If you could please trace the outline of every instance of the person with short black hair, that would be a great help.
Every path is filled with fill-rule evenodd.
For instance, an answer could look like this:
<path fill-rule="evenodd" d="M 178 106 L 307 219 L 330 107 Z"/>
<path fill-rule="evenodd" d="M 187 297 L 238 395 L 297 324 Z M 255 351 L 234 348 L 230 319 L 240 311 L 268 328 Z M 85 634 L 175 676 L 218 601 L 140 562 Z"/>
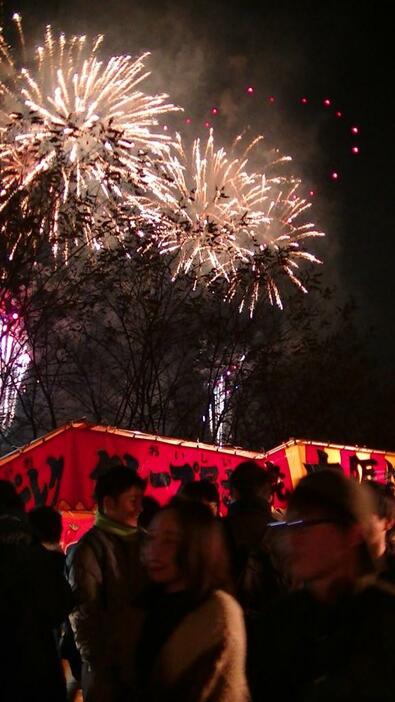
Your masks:
<path fill-rule="evenodd" d="M 233 500 L 253 500 L 257 498 L 262 498 L 269 501 L 271 496 L 271 481 L 269 476 L 265 470 L 254 461 L 246 461 L 239 464 L 230 475 L 229 482 L 231 489 Z"/>
<path fill-rule="evenodd" d="M 98 477 L 94 493 L 98 508 L 95 524 L 81 539 L 72 553 L 69 566 L 69 579 L 78 603 L 70 618 L 83 663 L 82 674 L 82 685 L 84 700 L 91 702 L 98 700 L 117 700 L 122 693 L 122 683 L 119 677 L 116 664 L 110 667 L 107 662 L 111 656 L 112 642 L 117 633 L 120 620 L 141 590 L 143 579 L 140 561 L 140 540 L 141 534 L 138 524 L 146 482 L 133 470 L 124 466 L 114 466 Z"/>
<path fill-rule="evenodd" d="M 60 543 L 62 531 L 62 518 L 60 512 L 50 506 L 42 506 L 32 509 L 28 514 L 28 520 L 34 536 L 43 546 L 49 550 L 60 550 Z"/>
<path fill-rule="evenodd" d="M 191 481 L 182 486 L 179 495 L 184 498 L 203 503 L 209 507 L 215 517 L 219 515 L 219 495 L 217 486 L 212 481 L 205 479 L 195 481 Z"/>
<path fill-rule="evenodd" d="M 236 587 L 236 596 L 246 611 L 254 609 L 257 603 L 266 598 L 268 591 L 266 573 L 270 574 L 270 592 L 276 579 L 273 574 L 269 556 L 263 552 L 263 541 L 268 523 L 273 520 L 270 503 L 271 497 L 271 480 L 266 471 L 254 461 L 247 461 L 239 464 L 231 474 L 229 479 L 232 501 L 229 507 L 228 514 L 224 520 L 224 526 L 231 556 L 232 572 Z M 261 561 L 264 561 L 264 573 L 261 568 Z M 251 572 L 259 576 L 252 579 Z"/>
<path fill-rule="evenodd" d="M 137 677 L 137 698 L 143 702 L 204 702 L 248 702 L 249 696 L 245 673 L 245 632 L 242 611 L 229 592 L 229 576 L 226 550 L 220 524 L 205 504 L 176 497 L 155 516 L 149 528 L 143 552 L 143 558 L 151 584 L 140 600 L 140 633 L 135 630 L 133 638 L 125 649 L 132 652 L 124 667 Z M 134 628 L 125 623 L 125 628 L 129 632 Z"/>
<path fill-rule="evenodd" d="M 97 504 L 99 514 L 107 513 L 113 509 L 119 497 L 130 491 L 138 490 L 129 494 L 129 506 L 135 502 L 136 506 L 131 508 L 128 515 L 123 514 L 122 518 L 117 510 L 117 521 L 121 519 L 132 526 L 136 526 L 141 505 L 142 498 L 146 485 L 145 481 L 133 470 L 121 465 L 118 466 L 114 466 L 100 475 L 97 479 L 94 491 L 94 498 Z M 119 502 L 116 509 L 119 510 Z"/>
<path fill-rule="evenodd" d="M 243 568 L 246 559 L 251 549 L 257 546 L 261 543 L 267 525 L 272 519 L 270 502 L 271 494 L 271 481 L 266 471 L 256 463 L 252 461 L 248 461 L 239 464 L 230 476 L 229 483 L 233 500 L 229 507 L 228 515 L 225 522 L 233 545 L 237 565 L 237 569 Z"/>

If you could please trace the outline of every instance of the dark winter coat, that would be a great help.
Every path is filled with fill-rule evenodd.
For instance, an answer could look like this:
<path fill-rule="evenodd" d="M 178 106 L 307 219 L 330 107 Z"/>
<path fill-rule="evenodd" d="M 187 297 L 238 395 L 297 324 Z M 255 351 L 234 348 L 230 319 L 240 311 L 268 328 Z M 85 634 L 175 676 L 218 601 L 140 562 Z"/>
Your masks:
<path fill-rule="evenodd" d="M 268 551 L 264 547 L 264 539 L 267 528 L 267 524 L 273 520 L 269 503 L 264 498 L 241 499 L 230 505 L 228 516 L 223 520 L 225 536 L 227 541 L 230 556 L 236 596 L 246 613 L 250 613 L 261 609 L 276 596 L 279 591 L 279 578 Z"/>
<path fill-rule="evenodd" d="M 140 563 L 140 532 L 136 529 L 135 539 L 127 540 L 94 526 L 82 538 L 73 551 L 69 572 L 69 580 L 78 604 L 70 618 L 82 660 L 95 669 L 105 666 L 110 654 L 111 642 L 115 634 L 114 630 L 124 610 L 131 607 L 137 595 L 141 592 L 143 580 L 142 567 Z"/>
<path fill-rule="evenodd" d="M 281 599 L 256 625 L 255 635 L 250 643 L 250 659 L 249 664 L 254 702 L 259 702 L 274 699 L 279 702 L 392 702 L 395 698 L 395 667 L 393 661 L 393 645 L 395 626 L 395 597 L 390 588 L 372 582 L 330 606 L 318 602 L 306 591 L 295 592 Z"/>
<path fill-rule="evenodd" d="M 245 563 L 252 549 L 259 547 L 262 542 L 268 522 L 273 521 L 269 504 L 264 498 L 239 499 L 231 505 L 227 516 L 224 521 L 224 525 L 229 542 L 230 549 L 236 572 L 237 573 L 244 568 Z"/>
<path fill-rule="evenodd" d="M 59 627 L 72 608 L 72 594 L 69 586 L 49 552 L 39 545 L 32 545 L 29 531 L 22 517 L 3 515 L 0 519 L 0 617 L 2 642 L 0 660 L 1 699 L 17 702 L 63 702 L 66 694 L 64 676 L 57 650 L 54 629 Z"/>

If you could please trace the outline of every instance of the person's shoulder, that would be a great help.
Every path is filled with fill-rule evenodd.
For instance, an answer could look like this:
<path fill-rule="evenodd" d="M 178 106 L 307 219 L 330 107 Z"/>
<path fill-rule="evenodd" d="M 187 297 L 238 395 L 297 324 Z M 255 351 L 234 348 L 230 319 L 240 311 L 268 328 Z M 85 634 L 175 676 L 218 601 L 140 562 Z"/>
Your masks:
<path fill-rule="evenodd" d="M 225 642 L 238 641 L 240 646 L 245 638 L 244 621 L 242 611 L 235 599 L 227 593 L 221 590 L 215 590 L 208 596 L 184 618 L 174 635 L 173 640 L 180 642 L 190 641 L 194 643 L 194 650 L 211 650 L 213 646 L 223 646 Z"/>
<path fill-rule="evenodd" d="M 212 617 L 212 621 L 219 621 L 224 623 L 235 622 L 243 618 L 242 610 L 239 604 L 233 596 L 221 589 L 217 589 L 212 592 L 205 602 L 205 607 Z"/>
<path fill-rule="evenodd" d="M 215 589 L 210 595 L 208 599 L 215 604 L 220 607 L 224 609 L 232 609 L 235 607 L 240 608 L 235 598 L 229 593 L 224 590 L 220 589 Z"/>
<path fill-rule="evenodd" d="M 90 528 L 72 548 L 67 555 L 67 562 L 73 562 L 88 552 L 92 552 L 97 553 L 99 549 L 102 550 L 104 546 L 104 542 L 106 541 L 106 534 L 95 526 Z"/>
<path fill-rule="evenodd" d="M 76 550 L 83 545 L 92 541 L 92 539 L 97 539 L 99 535 L 100 530 L 95 526 L 93 526 L 88 530 L 87 530 L 75 545 L 74 550 L 75 551 Z"/>

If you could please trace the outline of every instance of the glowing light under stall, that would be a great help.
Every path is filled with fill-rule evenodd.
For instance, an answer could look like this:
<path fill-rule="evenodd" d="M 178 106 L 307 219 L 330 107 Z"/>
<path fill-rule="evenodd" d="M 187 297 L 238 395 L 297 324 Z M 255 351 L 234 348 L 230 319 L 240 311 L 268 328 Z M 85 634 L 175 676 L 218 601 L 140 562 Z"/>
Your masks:
<path fill-rule="evenodd" d="M 0 311 L 0 431 L 7 431 L 11 425 L 14 418 L 18 394 L 23 378 L 25 372 L 30 360 L 22 326 L 19 316 L 16 312 L 9 312 L 4 309 Z"/>

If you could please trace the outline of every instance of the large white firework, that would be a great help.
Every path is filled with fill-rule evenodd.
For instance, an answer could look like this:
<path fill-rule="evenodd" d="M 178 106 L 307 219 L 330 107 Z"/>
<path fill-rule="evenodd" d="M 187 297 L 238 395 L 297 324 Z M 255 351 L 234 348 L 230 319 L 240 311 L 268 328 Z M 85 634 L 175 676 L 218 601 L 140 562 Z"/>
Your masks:
<path fill-rule="evenodd" d="M 236 297 L 239 301 L 239 311 L 247 305 L 252 317 L 261 290 L 265 291 L 270 304 L 275 305 L 282 309 L 283 305 L 280 290 L 281 279 L 285 277 L 306 294 L 307 290 L 300 279 L 302 262 L 321 264 L 321 260 L 304 248 L 309 239 L 324 236 L 323 232 L 319 231 L 312 222 L 306 221 L 306 214 L 311 205 L 299 192 L 302 182 L 293 178 L 276 177 L 268 179 L 260 175 L 261 183 L 270 183 L 270 188 L 262 200 L 258 210 L 252 212 L 248 226 L 248 256 L 235 267 L 225 294 L 225 299 L 229 301 Z"/>
<path fill-rule="evenodd" d="M 0 159 L 1 175 L 0 212 L 7 209 L 16 197 L 24 213 L 38 216 L 40 232 L 49 238 L 55 251 L 67 257 L 68 250 L 76 243 L 87 243 L 100 248 L 105 238 L 121 237 L 133 221 L 134 212 L 144 213 L 145 191 L 149 188 L 156 192 L 162 185 L 155 161 L 166 158 L 171 138 L 157 125 L 160 116 L 176 109 L 164 95 L 149 96 L 139 89 L 149 74 L 144 67 L 147 53 L 134 60 L 129 56 L 117 56 L 104 61 L 99 58 L 102 35 L 91 42 L 84 36 L 74 36 L 68 39 L 62 34 L 54 37 L 51 27 L 47 27 L 43 46 L 36 49 L 34 60 L 16 59 L 0 31 Z M 15 20 L 19 29 L 21 49 L 25 48 L 20 18 L 17 14 Z"/>
<path fill-rule="evenodd" d="M 221 275 L 226 278 L 232 273 L 235 262 L 239 257 L 245 258 L 242 243 L 243 222 L 248 209 L 242 206 L 242 196 L 247 200 L 251 190 L 251 180 L 243 168 L 244 162 L 236 160 L 229 161 L 225 149 L 215 147 L 212 129 L 206 144 L 203 148 L 200 139 L 196 139 L 190 148 L 185 148 L 180 135 L 177 135 L 176 147 L 165 164 L 168 174 L 167 187 L 162 188 L 157 195 L 160 209 L 169 223 L 166 233 L 162 231 L 158 243 L 162 253 L 177 253 L 175 275 L 190 272 L 200 277 L 205 275 L 209 277 Z"/>
<path fill-rule="evenodd" d="M 238 298 L 240 311 L 247 305 L 252 316 L 261 290 L 265 290 L 271 303 L 283 306 L 277 280 L 280 273 L 305 291 L 298 275 L 300 261 L 320 262 L 314 255 L 303 248 L 305 240 L 324 235 L 304 218 L 311 203 L 299 195 L 300 181 L 281 173 L 282 166 L 291 158 L 277 155 L 266 163 L 265 174 L 249 169 L 250 152 L 263 140 L 259 136 L 237 158 L 235 154 L 240 147 L 241 136 L 236 141 L 229 156 L 223 148 L 216 148 L 212 129 L 204 145 L 197 138 L 189 149 L 184 146 L 181 137 L 177 135 L 176 149 L 166 161 L 168 176 L 167 183 L 156 195 L 159 206 L 169 224 L 166 230 L 161 229 L 157 244 L 163 253 L 173 253 L 175 263 L 174 275 L 190 273 L 210 286 L 219 283 L 226 300 Z"/>

